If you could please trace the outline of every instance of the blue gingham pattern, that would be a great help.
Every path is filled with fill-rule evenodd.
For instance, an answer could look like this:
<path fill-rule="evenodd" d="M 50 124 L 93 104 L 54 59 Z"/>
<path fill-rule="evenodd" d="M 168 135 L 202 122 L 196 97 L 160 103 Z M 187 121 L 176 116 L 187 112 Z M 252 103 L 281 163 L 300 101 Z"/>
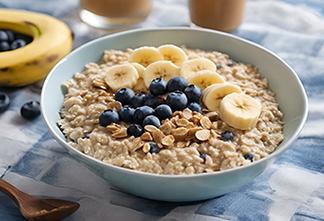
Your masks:
<path fill-rule="evenodd" d="M 44 123 L 40 118 L 32 122 L 23 120 L 19 115 L 21 105 L 28 100 L 39 100 L 40 84 L 18 89 L 0 89 L 9 93 L 12 102 L 9 110 L 0 115 L 0 176 L 31 194 L 65 198 L 80 202 L 81 208 L 73 215 L 65 220 L 72 221 L 105 220 L 161 220 L 165 221 L 186 220 L 212 221 L 229 220 L 269 220 L 314 221 L 324 220 L 324 61 L 324 0 L 250 0 L 247 5 L 246 16 L 242 25 L 234 34 L 258 43 L 276 52 L 296 70 L 305 86 L 309 98 L 310 110 L 308 121 L 298 140 L 262 174 L 251 183 L 236 191 L 211 200 L 184 204 L 160 202 L 137 198 L 110 187 L 107 183 L 69 156 L 65 150 L 51 138 Z M 106 33 L 102 31 L 97 31 L 78 21 L 77 14 L 77 0 L 0 0 L 0 7 L 20 8 L 48 13 L 65 20 L 77 35 L 75 46 Z M 152 15 L 138 27 L 175 26 L 186 26 L 190 24 L 185 0 L 155 0 Z M 7 221 L 23 220 L 14 204 L 4 195 L 0 193 L 0 220 Z"/>

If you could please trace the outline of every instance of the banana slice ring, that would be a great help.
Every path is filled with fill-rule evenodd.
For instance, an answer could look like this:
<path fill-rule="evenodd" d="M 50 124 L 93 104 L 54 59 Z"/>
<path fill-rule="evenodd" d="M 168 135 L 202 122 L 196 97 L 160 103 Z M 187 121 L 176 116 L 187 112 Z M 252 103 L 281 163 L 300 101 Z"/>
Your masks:
<path fill-rule="evenodd" d="M 183 62 L 187 60 L 187 56 L 186 54 L 181 48 L 171 44 L 166 44 L 168 45 L 163 45 L 158 48 L 159 51 L 162 55 L 164 59 L 164 60 L 168 60 L 177 65 L 178 66 L 182 65 Z"/>
<path fill-rule="evenodd" d="M 223 98 L 220 104 L 220 118 L 229 125 L 237 129 L 244 130 L 249 130 L 253 128 L 256 124 L 262 108 L 260 101 L 248 95 L 241 93 L 231 93 Z"/>
<path fill-rule="evenodd" d="M 203 97 L 202 99 L 205 106 L 211 111 L 218 111 L 221 100 L 227 95 L 235 92 L 240 93 L 242 92 L 239 86 L 235 85 L 231 83 L 225 82 L 226 83 L 221 83 L 213 84 L 206 88 L 203 92 Z"/>
<path fill-rule="evenodd" d="M 133 62 L 138 63 L 146 67 L 152 63 L 157 62 L 155 61 L 163 60 L 163 56 L 162 55 L 157 48 L 145 46 L 136 49 L 133 51 L 129 58 L 129 62 Z"/>

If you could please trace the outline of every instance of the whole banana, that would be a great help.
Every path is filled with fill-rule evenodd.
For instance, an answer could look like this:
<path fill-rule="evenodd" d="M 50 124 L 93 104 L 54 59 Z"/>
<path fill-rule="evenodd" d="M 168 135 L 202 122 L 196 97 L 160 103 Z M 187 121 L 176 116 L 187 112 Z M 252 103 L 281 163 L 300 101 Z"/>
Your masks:
<path fill-rule="evenodd" d="M 33 41 L 27 45 L 21 48 L 12 51 L 0 52 L 0 86 L 22 86 L 30 84 L 43 79 L 54 65 L 64 56 L 71 51 L 73 39 L 70 29 L 62 22 L 50 16 L 38 13 L 17 10 L 5 9 L 0 9 L 0 28 L 12 30 L 19 33 L 33 37 Z"/>

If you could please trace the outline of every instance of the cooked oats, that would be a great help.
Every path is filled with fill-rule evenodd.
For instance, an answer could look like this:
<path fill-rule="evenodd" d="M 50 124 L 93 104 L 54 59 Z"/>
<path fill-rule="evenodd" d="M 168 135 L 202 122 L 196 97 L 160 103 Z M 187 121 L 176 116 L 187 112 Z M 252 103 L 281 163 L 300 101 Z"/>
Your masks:
<path fill-rule="evenodd" d="M 244 131 L 232 128 L 220 119 L 217 111 L 210 112 L 204 108 L 202 114 L 187 109 L 173 113 L 172 118 L 162 121 L 160 129 L 150 125 L 145 127 L 145 132 L 140 138 L 127 137 L 126 124 L 112 124 L 106 127 L 99 126 L 98 121 L 100 113 L 109 108 L 120 110 L 121 104 L 116 101 L 104 80 L 105 70 L 112 65 L 126 63 L 132 49 L 124 51 L 116 50 L 106 50 L 99 64 L 91 63 L 86 65 L 83 71 L 75 74 L 74 78 L 63 84 L 66 91 L 63 106 L 60 113 L 61 118 L 58 123 L 69 143 L 75 148 L 82 152 L 106 163 L 122 167 L 151 173 L 164 174 L 186 174 L 207 173 L 237 167 L 252 163 L 243 156 L 248 153 L 253 154 L 253 160 L 258 160 L 272 153 L 284 138 L 283 133 L 283 115 L 280 111 L 274 94 L 269 88 L 267 80 L 252 65 L 235 62 L 226 54 L 215 51 L 194 50 L 183 48 L 189 59 L 200 57 L 208 58 L 216 64 L 218 73 L 222 75 L 227 81 L 239 85 L 243 92 L 261 101 L 262 105 L 262 111 L 255 128 L 249 131 Z M 235 134 L 234 141 L 224 141 L 220 140 L 220 134 L 228 130 Z M 151 153 L 149 143 L 155 141 L 161 149 L 159 153 Z M 144 83 L 139 85 L 140 89 L 145 88 Z"/>

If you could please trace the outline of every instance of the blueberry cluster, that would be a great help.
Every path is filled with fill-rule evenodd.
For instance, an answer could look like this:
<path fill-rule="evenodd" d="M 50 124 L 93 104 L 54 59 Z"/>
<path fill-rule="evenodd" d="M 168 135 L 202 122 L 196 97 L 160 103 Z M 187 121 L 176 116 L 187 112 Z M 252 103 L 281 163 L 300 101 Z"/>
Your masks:
<path fill-rule="evenodd" d="M 0 52 L 8 51 L 17 49 L 22 47 L 26 45 L 32 41 L 32 38 L 28 36 L 8 30 L 0 29 Z"/>
<path fill-rule="evenodd" d="M 121 102 L 123 106 L 118 112 L 110 109 L 104 111 L 99 118 L 99 124 L 102 126 L 106 126 L 112 123 L 122 122 L 131 123 L 127 130 L 128 135 L 137 137 L 143 134 L 145 125 L 153 125 L 159 128 L 162 120 L 172 117 L 172 113 L 175 111 L 180 111 L 186 108 L 193 110 L 191 111 L 201 112 L 201 107 L 200 103 L 201 91 L 196 85 L 189 85 L 185 79 L 181 77 L 176 77 L 171 79 L 167 82 L 161 78 L 157 78 L 152 81 L 149 87 L 149 94 L 141 93 L 135 94 L 134 91 L 128 88 L 122 88 L 117 91 L 115 95 L 115 100 Z"/>

